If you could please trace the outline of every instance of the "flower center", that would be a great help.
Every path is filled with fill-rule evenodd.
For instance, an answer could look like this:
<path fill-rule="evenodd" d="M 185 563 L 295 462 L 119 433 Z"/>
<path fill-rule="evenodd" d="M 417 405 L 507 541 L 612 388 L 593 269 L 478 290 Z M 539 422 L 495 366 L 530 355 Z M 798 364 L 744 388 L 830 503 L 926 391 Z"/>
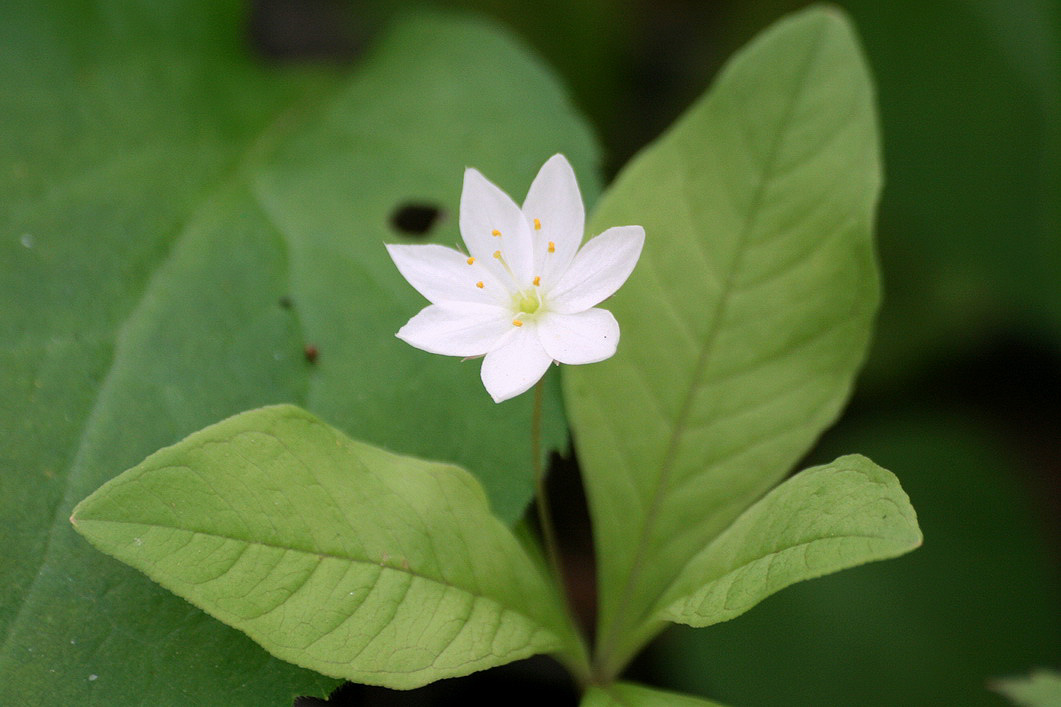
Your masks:
<path fill-rule="evenodd" d="M 517 305 L 520 312 L 528 314 L 532 314 L 538 310 L 541 304 L 541 303 L 536 293 L 532 291 L 527 291 L 520 293 L 520 298 Z"/>

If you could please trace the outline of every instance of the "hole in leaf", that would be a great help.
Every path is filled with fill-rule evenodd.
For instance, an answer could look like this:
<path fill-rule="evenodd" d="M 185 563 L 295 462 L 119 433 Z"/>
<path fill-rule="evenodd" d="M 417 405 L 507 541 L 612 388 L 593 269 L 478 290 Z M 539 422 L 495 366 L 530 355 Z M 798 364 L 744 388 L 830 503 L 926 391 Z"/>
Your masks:
<path fill-rule="evenodd" d="M 408 202 L 398 206 L 392 213 L 390 217 L 391 226 L 402 234 L 413 237 L 427 237 L 443 215 L 442 209 L 434 205 L 424 203 Z"/>
<path fill-rule="evenodd" d="M 344 62 L 359 54 L 363 42 L 364 20 L 356 10 L 354 4 L 338 0 L 253 0 L 250 4 L 248 30 L 252 45 L 267 59 L 283 61 L 300 60 L 326 60 Z"/>

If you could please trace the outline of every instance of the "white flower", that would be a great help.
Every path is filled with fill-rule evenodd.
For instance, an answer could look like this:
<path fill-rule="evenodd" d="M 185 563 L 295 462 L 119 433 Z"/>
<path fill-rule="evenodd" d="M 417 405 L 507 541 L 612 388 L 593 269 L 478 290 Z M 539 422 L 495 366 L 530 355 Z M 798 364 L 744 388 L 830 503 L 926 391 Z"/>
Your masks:
<path fill-rule="evenodd" d="M 465 170 L 458 225 L 469 254 L 438 245 L 387 245 L 387 249 L 402 275 L 431 302 L 397 332 L 397 336 L 415 347 L 433 353 L 464 357 L 485 356 L 481 370 L 482 382 L 496 403 L 524 393 L 540 379 L 551 363 L 584 364 L 605 360 L 615 353 L 619 338 L 619 326 L 610 312 L 594 307 L 623 285 L 639 258 L 645 234 L 641 226 L 612 227 L 579 248 L 584 232 L 585 211 L 572 168 L 564 156 L 557 153 L 544 164 L 532 184 L 522 208 L 474 168 Z"/>

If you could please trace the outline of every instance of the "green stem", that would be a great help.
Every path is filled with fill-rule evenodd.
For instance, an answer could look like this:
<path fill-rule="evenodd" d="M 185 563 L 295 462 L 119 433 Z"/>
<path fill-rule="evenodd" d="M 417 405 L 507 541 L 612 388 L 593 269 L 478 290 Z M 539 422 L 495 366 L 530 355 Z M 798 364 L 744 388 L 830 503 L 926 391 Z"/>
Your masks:
<path fill-rule="evenodd" d="M 534 403 L 531 430 L 535 494 L 540 531 L 549 563 L 561 593 L 566 598 L 565 582 L 547 494 L 541 448 L 541 426 L 544 391 L 544 375 L 534 387 Z"/>
<path fill-rule="evenodd" d="M 531 427 L 531 442 L 533 461 L 534 483 L 539 530 L 556 588 L 567 614 L 577 647 L 578 655 L 570 656 L 576 660 L 569 666 L 579 683 L 584 686 L 589 682 L 589 667 L 584 639 L 579 629 L 567 590 L 561 559 L 548 499 L 545 480 L 545 471 L 542 459 L 541 431 L 544 391 L 544 375 L 534 387 L 534 403 Z"/>

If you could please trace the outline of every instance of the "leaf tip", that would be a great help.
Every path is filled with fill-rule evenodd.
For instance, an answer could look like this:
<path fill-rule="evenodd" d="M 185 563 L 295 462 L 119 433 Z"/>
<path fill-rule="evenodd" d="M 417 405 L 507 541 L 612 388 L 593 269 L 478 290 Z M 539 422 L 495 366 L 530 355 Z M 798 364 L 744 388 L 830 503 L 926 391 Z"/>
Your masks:
<path fill-rule="evenodd" d="M 832 2 L 820 2 L 808 6 L 803 12 L 804 16 L 808 18 L 814 18 L 820 21 L 838 25 L 851 26 L 850 14 L 840 5 Z"/>
<path fill-rule="evenodd" d="M 79 523 L 81 519 L 80 516 L 87 498 L 81 501 L 73 508 L 69 517 L 69 522 L 74 528 L 80 532 Z"/>

